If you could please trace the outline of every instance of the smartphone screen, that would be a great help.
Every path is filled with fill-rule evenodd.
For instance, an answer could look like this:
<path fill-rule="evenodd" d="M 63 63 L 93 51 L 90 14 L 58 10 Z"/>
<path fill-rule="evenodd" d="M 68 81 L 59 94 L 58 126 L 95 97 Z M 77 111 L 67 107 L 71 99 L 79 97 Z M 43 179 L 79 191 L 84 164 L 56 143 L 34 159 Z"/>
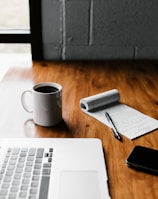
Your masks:
<path fill-rule="evenodd" d="M 126 160 L 127 165 L 136 169 L 142 170 L 150 173 L 157 174 L 158 176 L 158 150 L 153 149 L 140 146 L 135 146 L 134 148 Z"/>

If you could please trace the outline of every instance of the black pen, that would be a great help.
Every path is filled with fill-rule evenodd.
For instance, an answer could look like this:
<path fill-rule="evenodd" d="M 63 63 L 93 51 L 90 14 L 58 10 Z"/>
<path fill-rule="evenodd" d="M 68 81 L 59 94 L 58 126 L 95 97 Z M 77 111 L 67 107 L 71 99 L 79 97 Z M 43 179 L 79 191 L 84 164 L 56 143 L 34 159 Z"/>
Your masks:
<path fill-rule="evenodd" d="M 115 138 L 116 138 L 120 141 L 122 141 L 121 136 L 120 136 L 114 123 L 108 112 L 105 112 L 105 115 L 107 119 L 111 129 Z"/>

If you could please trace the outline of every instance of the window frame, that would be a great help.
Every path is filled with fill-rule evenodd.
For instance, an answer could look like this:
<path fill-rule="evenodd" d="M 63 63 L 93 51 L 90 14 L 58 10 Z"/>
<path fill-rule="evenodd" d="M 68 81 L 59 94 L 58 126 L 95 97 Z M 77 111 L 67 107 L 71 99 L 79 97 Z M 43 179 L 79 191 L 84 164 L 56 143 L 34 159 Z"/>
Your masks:
<path fill-rule="evenodd" d="M 41 13 L 41 0 L 29 0 L 29 4 L 30 22 L 30 29 L 9 29 L 11 28 L 4 29 L 0 29 L 0 43 L 30 43 L 31 45 L 32 60 L 42 60 L 43 58 L 42 36 L 42 32 Z"/>

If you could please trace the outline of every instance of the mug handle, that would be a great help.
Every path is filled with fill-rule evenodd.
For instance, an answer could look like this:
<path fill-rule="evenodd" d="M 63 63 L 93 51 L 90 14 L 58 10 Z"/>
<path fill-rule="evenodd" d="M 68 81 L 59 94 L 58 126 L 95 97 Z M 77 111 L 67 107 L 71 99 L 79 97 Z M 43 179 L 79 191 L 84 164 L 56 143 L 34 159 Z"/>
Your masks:
<path fill-rule="evenodd" d="M 33 110 L 29 108 L 26 102 L 26 94 L 28 93 L 32 94 L 32 91 L 31 90 L 27 90 L 23 92 L 21 96 L 21 101 L 22 105 L 25 110 L 26 111 L 30 113 L 33 113 Z"/>

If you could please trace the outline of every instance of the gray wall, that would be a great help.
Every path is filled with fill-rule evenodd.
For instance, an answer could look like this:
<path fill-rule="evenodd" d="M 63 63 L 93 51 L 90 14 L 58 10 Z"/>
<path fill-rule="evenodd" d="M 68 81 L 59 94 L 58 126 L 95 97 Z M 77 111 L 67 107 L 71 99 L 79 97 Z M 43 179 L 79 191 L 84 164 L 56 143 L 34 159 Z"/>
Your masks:
<path fill-rule="evenodd" d="M 52 60 L 91 60 L 124 59 L 158 59 L 158 0 L 42 0 L 42 26 L 43 36 L 44 58 Z"/>

